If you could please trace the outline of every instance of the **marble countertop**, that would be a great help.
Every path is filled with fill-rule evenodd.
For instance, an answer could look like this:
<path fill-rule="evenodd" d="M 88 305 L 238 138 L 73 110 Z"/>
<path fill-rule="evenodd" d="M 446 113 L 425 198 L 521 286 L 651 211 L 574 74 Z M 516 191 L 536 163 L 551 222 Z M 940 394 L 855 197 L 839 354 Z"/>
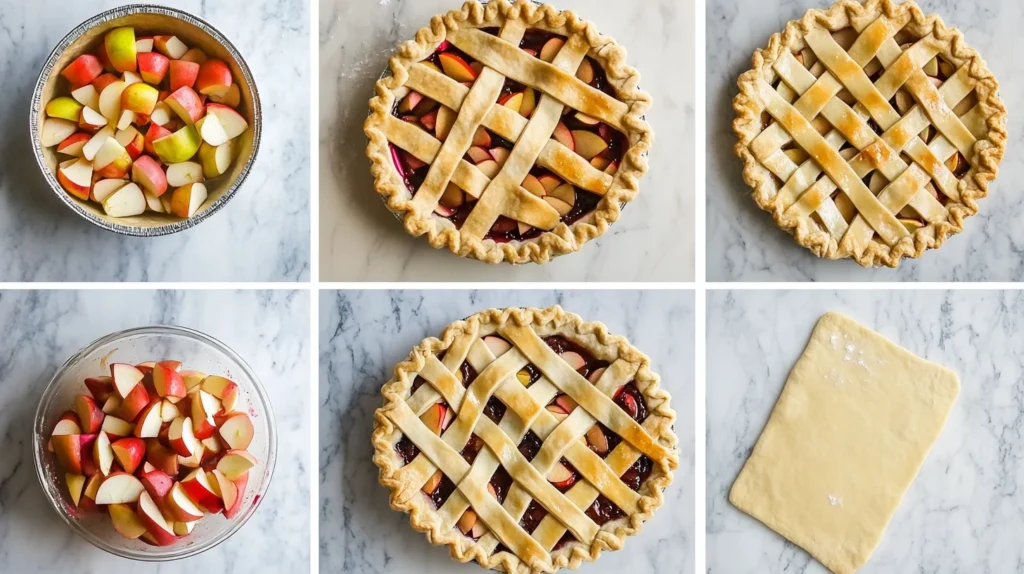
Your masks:
<path fill-rule="evenodd" d="M 309 382 L 309 292 L 287 291 L 138 291 L 0 291 L 0 323 L 6 330 L 0 349 L 0 432 L 5 446 L 0 451 L 0 572 L 109 572 L 113 573 L 206 572 L 306 572 L 309 567 Z M 134 562 L 105 553 L 74 533 L 51 507 L 39 485 L 32 460 L 33 415 L 48 380 L 67 358 L 100 336 L 123 329 L 153 324 L 174 324 L 194 328 L 217 338 L 240 354 L 256 372 L 270 395 L 277 423 L 279 447 L 276 468 L 265 500 L 246 524 L 227 541 L 198 556 L 166 564 Z"/>
<path fill-rule="evenodd" d="M 646 117 L 656 132 L 656 142 L 649 158 L 650 171 L 641 182 L 641 194 L 623 210 L 622 218 L 601 238 L 584 246 L 582 250 L 542 266 L 490 266 L 433 249 L 425 239 L 410 237 L 374 191 L 362 128 L 375 83 L 396 45 L 407 40 L 434 15 L 461 6 L 461 0 L 320 0 L 320 276 L 329 281 L 690 281 L 694 279 L 694 100 L 694 10 L 692 2 L 625 3 L 611 0 L 551 0 L 557 7 L 576 11 L 627 48 L 629 62 L 643 74 L 641 86 L 653 95 L 654 105 Z"/>
<path fill-rule="evenodd" d="M 687 574 L 694 572 L 694 390 L 692 382 L 694 338 L 693 293 L 689 291 L 562 291 L 557 294 L 527 291 L 400 291 L 322 292 L 320 302 L 320 559 L 320 572 L 459 572 L 470 574 L 481 571 L 476 564 L 460 565 L 450 560 L 447 549 L 430 545 L 424 535 L 411 529 L 407 515 L 390 510 L 387 490 L 379 484 L 370 441 L 373 411 L 381 405 L 380 386 L 390 378 L 394 368 L 423 338 L 439 335 L 449 323 L 490 307 L 559 305 L 586 318 L 604 322 L 611 332 L 623 335 L 652 358 L 652 368 L 662 376 L 662 384 L 672 395 L 672 405 L 678 417 L 674 430 L 679 439 L 680 463 L 663 506 L 637 536 L 628 538 L 623 551 L 603 553 L 598 561 L 583 565 L 579 571 L 594 574 L 626 571 L 641 574 L 672 571 Z"/>
<path fill-rule="evenodd" d="M 6 135 L 0 147 L 3 157 L 0 173 L 0 282 L 102 281 L 107 282 L 170 281 L 308 281 L 310 265 L 309 167 L 309 79 L 308 8 L 306 0 L 251 0 L 243 11 L 231 3 L 185 0 L 158 2 L 188 11 L 213 24 L 240 50 L 253 72 L 261 97 L 264 115 L 262 146 L 253 170 L 235 198 L 213 217 L 191 230 L 161 238 L 128 238 L 97 228 L 66 207 L 50 190 L 36 165 L 28 139 L 29 102 L 39 71 L 52 48 L 75 26 L 101 12 L 125 3 L 113 0 L 5 2 L 0 40 L 0 67 L 5 86 L 0 96 L 0 128 Z"/>
<path fill-rule="evenodd" d="M 947 423 L 887 529 L 878 549 L 860 573 L 869 574 L 896 572 L 923 572 L 946 574 L 961 572 L 1014 573 L 1024 561 L 1019 532 L 1024 528 L 1024 497 L 1019 486 L 1024 478 L 1024 392 L 1024 336 L 1019 318 L 1024 314 L 1024 296 L 1019 292 L 966 291 L 808 292 L 717 291 L 707 294 L 707 573 L 712 574 L 780 573 L 827 574 L 826 570 L 801 550 L 728 503 L 727 493 L 765 425 L 792 366 L 802 352 L 819 317 L 827 311 L 839 311 L 892 340 L 917 355 L 953 369 L 960 376 L 962 388 Z"/>
<path fill-rule="evenodd" d="M 731 127 L 734 116 L 731 99 L 737 94 L 736 79 L 749 68 L 754 49 L 765 46 L 771 34 L 782 30 L 788 21 L 798 19 L 810 8 L 828 8 L 832 0 L 794 0 L 770 3 L 761 0 L 712 0 L 707 3 L 707 87 L 707 167 L 706 178 L 707 208 L 707 280 L 715 281 L 1024 281 L 1024 263 L 1019 256 L 1024 230 L 1016 223 L 1021 211 L 1020 181 L 1024 176 L 1024 161 L 1016 151 L 1022 142 L 1018 110 L 1024 105 L 1024 62 L 1019 57 L 1019 31 L 1024 24 L 1024 5 L 1014 0 L 918 0 L 925 13 L 938 13 L 948 25 L 962 29 L 969 44 L 980 52 L 1001 84 L 1000 94 L 1009 110 L 1007 151 L 997 179 L 991 184 L 989 197 L 979 201 L 980 213 L 966 221 L 964 232 L 947 240 L 941 249 L 928 251 L 920 260 L 904 260 L 897 272 L 887 268 L 865 270 L 851 260 L 833 261 L 819 259 L 774 225 L 770 214 L 759 209 L 742 177 L 742 164 L 732 151 L 736 140 Z"/>

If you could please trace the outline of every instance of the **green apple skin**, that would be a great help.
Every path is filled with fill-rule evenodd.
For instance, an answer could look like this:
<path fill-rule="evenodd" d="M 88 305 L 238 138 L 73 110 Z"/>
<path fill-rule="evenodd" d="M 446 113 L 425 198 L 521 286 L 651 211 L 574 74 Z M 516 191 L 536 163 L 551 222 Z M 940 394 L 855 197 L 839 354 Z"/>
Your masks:
<path fill-rule="evenodd" d="M 136 41 L 134 29 L 130 27 L 121 27 L 113 30 L 105 36 L 104 43 L 107 55 L 111 63 L 118 72 L 137 72 L 137 62 Z"/>
<path fill-rule="evenodd" d="M 71 97 L 58 97 L 48 103 L 46 107 L 46 114 L 50 117 L 65 119 L 77 123 L 80 119 L 83 106 Z"/>
<path fill-rule="evenodd" d="M 171 135 L 154 141 L 153 147 L 161 161 L 166 164 L 182 163 L 189 160 L 196 154 L 200 147 L 202 141 L 196 129 L 192 126 L 186 125 Z"/>

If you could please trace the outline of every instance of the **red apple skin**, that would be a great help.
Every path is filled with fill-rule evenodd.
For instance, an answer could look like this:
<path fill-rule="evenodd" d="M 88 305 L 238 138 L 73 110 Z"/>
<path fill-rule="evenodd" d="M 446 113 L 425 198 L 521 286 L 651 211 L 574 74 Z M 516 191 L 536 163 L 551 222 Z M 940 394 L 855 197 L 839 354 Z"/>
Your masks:
<path fill-rule="evenodd" d="M 153 123 L 150 126 L 144 138 L 144 148 L 145 152 L 155 157 L 156 153 L 152 143 L 157 140 L 171 135 L 174 133 L 157 124 Z"/>
<path fill-rule="evenodd" d="M 83 200 L 88 200 L 90 191 L 90 189 L 76 184 L 71 181 L 64 175 L 62 171 L 58 170 L 57 173 L 57 177 L 58 181 L 67 192 L 76 197 Z"/>
<path fill-rule="evenodd" d="M 173 110 L 181 118 L 181 115 L 175 107 L 180 106 L 189 117 L 193 124 L 204 116 L 205 110 L 199 96 L 191 87 L 183 86 L 170 94 L 166 100 Z M 182 117 L 181 119 L 187 119 Z"/>
<path fill-rule="evenodd" d="M 92 378 L 87 378 L 83 381 L 97 403 L 104 403 L 110 395 L 114 393 L 112 378 L 108 376 L 103 376 Z"/>
<path fill-rule="evenodd" d="M 119 81 L 119 77 L 111 73 L 105 73 L 93 80 L 92 83 L 98 93 L 102 93 L 104 89 L 112 83 Z"/>
<path fill-rule="evenodd" d="M 159 86 L 167 74 L 170 64 L 170 60 L 165 56 L 157 52 L 150 52 L 148 53 L 139 53 L 137 56 L 140 74 L 143 80 L 147 83 L 155 86 Z"/>
<path fill-rule="evenodd" d="M 190 499 L 203 509 L 207 513 L 214 514 L 223 511 L 223 503 L 219 496 L 202 485 L 196 477 L 186 478 L 181 484 L 183 488 Z M 208 482 L 216 479 L 211 475 L 207 475 Z"/>
<path fill-rule="evenodd" d="M 80 143 L 87 143 L 91 136 L 87 133 L 79 132 L 70 136 L 57 145 L 58 152 L 60 152 L 69 146 Z"/>
<path fill-rule="evenodd" d="M 182 60 L 175 60 L 170 63 L 170 90 L 173 92 L 184 86 L 191 88 L 195 85 L 201 69 L 200 65 L 196 63 Z"/>
<path fill-rule="evenodd" d="M 227 64 L 221 60 L 215 59 L 210 59 L 201 65 L 195 83 L 195 88 L 200 94 L 209 95 L 214 92 L 230 87 L 233 83 L 231 71 Z"/>
<path fill-rule="evenodd" d="M 174 479 L 166 473 L 158 469 L 155 469 L 148 472 L 142 472 L 139 477 L 145 489 L 159 506 L 163 506 L 164 499 L 174 485 Z"/>
<path fill-rule="evenodd" d="M 165 172 L 156 160 L 149 156 L 140 156 L 137 161 L 133 164 L 132 175 L 132 180 L 145 189 L 151 192 L 154 196 L 159 197 L 167 192 L 168 186 Z M 145 376 L 154 379 L 153 389 L 155 395 L 162 396 L 159 392 L 159 388 L 155 383 L 155 369 L 152 377 L 148 374 Z M 143 183 L 142 176 L 145 176 L 151 183 L 153 187 Z"/>
<path fill-rule="evenodd" d="M 152 438 L 150 437 L 141 437 L 143 426 L 146 420 L 151 414 L 154 409 L 159 409 L 162 402 L 160 399 L 156 398 L 149 403 L 139 415 L 136 421 L 136 425 L 134 431 L 135 436 L 139 438 Z M 155 416 L 159 417 L 159 413 Z"/>
<path fill-rule="evenodd" d="M 97 434 L 84 434 L 79 436 L 80 453 L 85 454 L 81 459 L 82 474 L 86 476 L 90 477 L 96 474 L 97 468 L 91 455 Z"/>
<path fill-rule="evenodd" d="M 133 162 L 140 157 L 144 149 L 145 142 L 145 138 L 143 134 L 139 133 L 125 148 Z"/>
<path fill-rule="evenodd" d="M 136 470 L 141 463 L 146 453 L 146 446 L 144 440 L 133 437 L 126 437 L 116 440 L 111 446 L 114 451 L 116 460 L 122 467 L 125 472 L 132 473 Z"/>
<path fill-rule="evenodd" d="M 248 481 L 248 472 L 246 472 L 233 481 L 237 489 L 237 496 L 234 504 L 229 508 L 225 508 L 224 515 L 226 518 L 230 519 L 237 515 L 241 509 L 242 502 L 245 496 L 245 491 Z"/>
<path fill-rule="evenodd" d="M 79 423 L 83 433 L 90 434 L 98 433 L 102 425 L 102 421 L 105 416 L 93 397 L 86 395 L 78 395 L 75 401 L 75 411 L 79 418 Z"/>
<path fill-rule="evenodd" d="M 186 391 L 184 381 L 180 374 L 172 367 L 163 363 L 159 363 L 153 370 L 154 384 L 158 394 L 163 397 L 176 397 L 180 398 L 185 397 Z"/>
<path fill-rule="evenodd" d="M 177 455 L 162 445 L 158 439 L 150 439 L 146 441 L 146 453 L 147 461 L 156 468 L 172 476 L 176 476 L 179 471 Z"/>
<path fill-rule="evenodd" d="M 173 544 L 177 539 L 173 532 L 169 532 L 163 529 L 142 510 L 142 506 L 140 503 L 136 511 L 140 520 L 147 529 L 147 533 L 152 539 L 155 544 L 159 546 L 167 546 Z M 146 492 L 143 496 L 150 496 Z M 147 536 L 143 535 L 144 539 Z"/>
<path fill-rule="evenodd" d="M 61 72 L 61 75 L 67 79 L 72 85 L 72 90 L 77 89 L 88 84 L 97 78 L 103 71 L 103 66 L 99 59 L 95 56 L 90 54 L 84 54 L 77 58 Z"/>
<path fill-rule="evenodd" d="M 135 422 L 136 417 L 150 404 L 150 395 L 143 384 L 136 384 L 124 399 L 119 407 L 118 412 L 120 418 L 128 422 Z"/>
<path fill-rule="evenodd" d="M 80 438 L 81 435 L 59 435 L 51 438 L 57 460 L 59 464 L 66 472 L 74 474 L 83 474 L 82 469 L 82 454 Z"/>

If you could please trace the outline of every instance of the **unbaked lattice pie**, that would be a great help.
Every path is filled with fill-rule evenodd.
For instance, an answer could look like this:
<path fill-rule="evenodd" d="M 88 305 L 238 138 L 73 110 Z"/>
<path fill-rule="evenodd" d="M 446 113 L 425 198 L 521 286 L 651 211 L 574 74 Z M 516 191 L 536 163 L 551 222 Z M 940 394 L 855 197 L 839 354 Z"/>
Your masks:
<path fill-rule="evenodd" d="M 903 257 L 920 257 L 926 249 L 937 248 L 950 236 L 963 230 L 965 218 L 976 213 L 1002 158 L 1006 140 L 1006 111 L 998 95 L 998 83 L 979 54 L 966 44 L 960 31 L 947 27 L 937 15 L 925 16 L 914 2 L 842 0 L 826 11 L 812 10 L 771 38 L 767 47 L 754 53 L 752 69 L 739 77 L 740 94 L 734 100 L 737 152 L 744 162 L 744 176 L 761 208 L 772 213 L 777 224 L 818 256 L 832 259 L 853 258 L 862 266 L 897 266 Z"/>
<path fill-rule="evenodd" d="M 390 489 L 392 508 L 409 513 L 412 526 L 435 544 L 449 546 L 453 558 L 510 573 L 551 572 L 597 558 L 602 550 L 618 550 L 626 537 L 635 533 L 660 505 L 678 462 L 669 397 L 650 368 L 650 360 L 623 338 L 608 334 L 604 326 L 554 308 L 489 310 L 450 325 L 439 338 L 425 338 L 395 370 L 394 376 L 383 388 L 384 406 L 376 412 L 372 440 L 381 483 Z"/>
<path fill-rule="evenodd" d="M 411 40 L 401 45 L 390 61 L 390 75 L 378 82 L 365 128 L 376 189 L 413 236 L 426 236 L 432 246 L 490 263 L 546 263 L 554 256 L 573 252 L 600 235 L 620 217 L 621 206 L 635 197 L 654 135 L 642 116 L 650 105 L 650 95 L 638 90 L 639 72 L 626 65 L 626 51 L 575 14 L 521 0 L 513 4 L 498 0 L 486 4 L 467 2 L 462 8 L 436 17 Z"/>

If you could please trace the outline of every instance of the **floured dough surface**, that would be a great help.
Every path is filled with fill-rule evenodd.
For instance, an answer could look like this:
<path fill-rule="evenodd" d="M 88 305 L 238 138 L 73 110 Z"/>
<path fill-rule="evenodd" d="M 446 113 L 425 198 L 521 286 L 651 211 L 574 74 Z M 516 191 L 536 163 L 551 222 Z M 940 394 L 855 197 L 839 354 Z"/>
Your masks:
<path fill-rule="evenodd" d="M 850 573 L 864 565 L 880 541 L 886 527 L 939 434 L 959 392 L 959 379 L 953 371 L 918 357 L 844 316 L 830 312 L 820 319 L 805 350 L 791 372 L 767 424 L 731 490 L 730 502 L 805 550 L 835 573 Z"/>

